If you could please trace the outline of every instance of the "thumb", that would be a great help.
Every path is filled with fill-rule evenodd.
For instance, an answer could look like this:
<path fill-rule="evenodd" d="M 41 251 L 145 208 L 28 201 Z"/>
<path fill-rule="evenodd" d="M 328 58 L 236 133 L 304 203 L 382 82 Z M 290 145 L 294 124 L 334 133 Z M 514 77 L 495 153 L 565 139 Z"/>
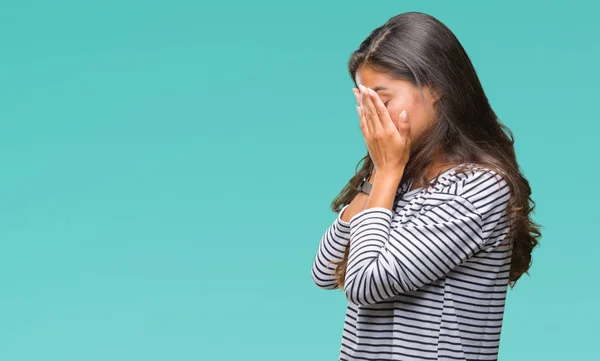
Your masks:
<path fill-rule="evenodd" d="M 398 129 L 400 136 L 408 141 L 410 140 L 410 124 L 408 120 L 408 116 L 406 110 L 404 110 L 400 113 L 398 121 L 397 120 Z"/>
<path fill-rule="evenodd" d="M 408 113 L 406 113 L 406 110 L 403 110 L 398 117 L 398 123 L 397 121 L 398 127 L 398 132 L 399 130 L 401 136 L 408 136 L 410 132 L 410 123 L 408 120 Z"/>

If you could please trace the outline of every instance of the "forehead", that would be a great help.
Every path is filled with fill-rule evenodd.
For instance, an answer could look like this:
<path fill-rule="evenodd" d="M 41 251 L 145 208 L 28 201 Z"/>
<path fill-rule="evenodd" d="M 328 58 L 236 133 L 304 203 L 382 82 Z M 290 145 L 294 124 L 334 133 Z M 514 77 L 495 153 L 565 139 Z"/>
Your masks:
<path fill-rule="evenodd" d="M 360 67 L 356 72 L 355 79 L 356 83 L 371 88 L 378 86 L 392 85 L 392 79 L 385 74 L 377 71 L 369 67 Z"/>

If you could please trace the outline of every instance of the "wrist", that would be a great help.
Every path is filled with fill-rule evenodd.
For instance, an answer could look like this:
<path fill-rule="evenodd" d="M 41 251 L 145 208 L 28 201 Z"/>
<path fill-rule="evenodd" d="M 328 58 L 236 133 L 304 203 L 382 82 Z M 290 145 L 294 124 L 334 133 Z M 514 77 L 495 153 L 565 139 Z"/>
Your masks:
<path fill-rule="evenodd" d="M 372 183 L 374 179 L 376 172 L 374 169 L 369 176 L 368 181 L 368 182 Z"/>
<path fill-rule="evenodd" d="M 377 183 L 379 187 L 397 187 L 402 178 L 404 169 L 386 170 L 377 172 L 375 167 L 369 174 L 362 179 L 357 188 L 359 192 L 369 195 L 371 191 L 374 184 Z"/>
<path fill-rule="evenodd" d="M 393 210 L 395 197 L 398 193 L 398 187 L 402 177 L 402 172 L 383 172 L 379 171 L 375 176 L 372 183 L 371 192 L 366 203 L 365 208 L 383 207 L 388 209 Z"/>
<path fill-rule="evenodd" d="M 402 169 L 390 170 L 379 170 L 375 175 L 374 173 L 372 178 L 371 183 L 378 182 L 383 182 L 387 183 L 389 182 L 393 183 L 394 182 L 399 183 L 399 182 L 402 178 L 404 172 L 404 168 L 400 168 Z"/>

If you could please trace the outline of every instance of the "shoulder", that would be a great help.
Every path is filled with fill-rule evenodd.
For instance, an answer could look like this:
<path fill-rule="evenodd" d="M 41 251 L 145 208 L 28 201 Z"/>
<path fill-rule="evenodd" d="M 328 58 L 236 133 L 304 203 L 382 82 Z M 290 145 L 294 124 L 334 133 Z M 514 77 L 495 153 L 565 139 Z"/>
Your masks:
<path fill-rule="evenodd" d="M 510 187 L 505 177 L 499 172 L 493 169 L 484 166 L 472 164 L 468 164 L 468 167 L 460 172 L 456 172 L 452 175 L 454 186 L 455 195 L 468 201 L 484 218 L 491 213 L 500 212 L 506 207 L 510 197 Z"/>

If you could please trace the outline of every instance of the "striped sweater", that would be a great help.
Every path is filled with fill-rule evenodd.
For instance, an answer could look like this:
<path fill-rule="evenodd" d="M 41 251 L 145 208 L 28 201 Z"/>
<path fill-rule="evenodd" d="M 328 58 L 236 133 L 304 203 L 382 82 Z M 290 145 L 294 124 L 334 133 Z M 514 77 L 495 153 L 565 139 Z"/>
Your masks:
<path fill-rule="evenodd" d="M 393 211 L 383 207 L 367 208 L 356 214 L 347 223 L 340 219 L 348 205 L 344 206 L 322 237 L 311 270 L 313 282 L 322 289 L 336 289 L 333 273 L 335 266 L 329 263 L 342 259 L 345 247 L 350 244 L 345 281 L 344 293 L 348 301 L 342 333 L 339 360 L 497 360 L 511 258 L 506 208 L 510 193 L 508 184 L 498 173 L 483 167 L 472 167 L 465 173 L 457 173 L 455 167 L 440 174 L 437 184 L 432 180 L 426 189 L 420 188 L 409 191 L 411 182 L 406 180 L 399 185 L 399 195 Z"/>

